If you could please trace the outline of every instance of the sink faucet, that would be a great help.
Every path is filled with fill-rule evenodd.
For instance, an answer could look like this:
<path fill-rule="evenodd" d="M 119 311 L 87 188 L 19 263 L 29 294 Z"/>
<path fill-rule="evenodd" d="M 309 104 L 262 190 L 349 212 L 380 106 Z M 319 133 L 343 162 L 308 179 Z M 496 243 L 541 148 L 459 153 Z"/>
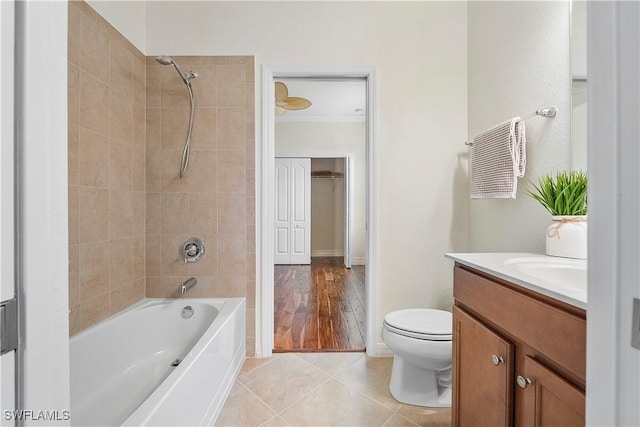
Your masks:
<path fill-rule="evenodd" d="M 190 288 L 194 287 L 197 283 L 197 279 L 193 277 L 191 277 L 184 282 L 180 285 L 180 289 L 181 295 L 184 295 Z"/>

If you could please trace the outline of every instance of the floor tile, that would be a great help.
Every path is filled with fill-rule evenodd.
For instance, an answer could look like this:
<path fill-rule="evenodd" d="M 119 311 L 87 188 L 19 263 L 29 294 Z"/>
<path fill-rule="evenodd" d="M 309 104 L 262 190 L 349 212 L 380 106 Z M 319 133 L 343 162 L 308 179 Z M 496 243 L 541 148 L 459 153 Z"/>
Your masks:
<path fill-rule="evenodd" d="M 358 392 L 336 381 L 331 379 L 283 411 L 282 416 L 296 426 L 380 426 L 393 415 L 392 411 Z"/>
<path fill-rule="evenodd" d="M 352 364 L 347 368 L 337 373 L 334 377 L 339 381 L 361 392 L 394 411 L 400 407 L 400 403 L 393 398 L 389 391 L 389 384 L 391 373 L 392 358 L 379 358 L 365 357 Z"/>
<path fill-rule="evenodd" d="M 354 353 L 295 353 L 300 357 L 305 360 L 324 371 L 332 375 L 337 373 L 342 370 L 348 368 L 349 366 L 365 356 L 365 352 L 358 352 Z"/>
<path fill-rule="evenodd" d="M 403 404 L 397 412 L 397 414 L 421 426 L 438 427 L 449 427 L 451 424 L 451 408 L 428 408 Z"/>
<path fill-rule="evenodd" d="M 416 427 L 419 425 L 407 419 L 396 413 L 383 424 L 383 427 Z"/>
<path fill-rule="evenodd" d="M 238 377 L 239 381 L 277 412 L 281 411 L 288 406 L 328 379 L 329 375 L 293 354 L 283 354 L 275 360 L 258 367 Z"/>
<path fill-rule="evenodd" d="M 252 394 L 242 385 L 237 380 L 232 389 L 216 422 L 216 426 L 256 426 L 274 416 L 276 413 L 267 406 Z"/>
<path fill-rule="evenodd" d="M 272 357 L 266 358 L 246 358 L 240 370 L 239 375 L 242 375 L 256 368 L 274 360 L 280 356 L 274 354 Z"/>
<path fill-rule="evenodd" d="M 276 416 L 272 418 L 261 424 L 260 423 L 260 427 L 287 427 L 291 426 L 291 424 L 285 421 L 282 417 L 278 416 Z"/>

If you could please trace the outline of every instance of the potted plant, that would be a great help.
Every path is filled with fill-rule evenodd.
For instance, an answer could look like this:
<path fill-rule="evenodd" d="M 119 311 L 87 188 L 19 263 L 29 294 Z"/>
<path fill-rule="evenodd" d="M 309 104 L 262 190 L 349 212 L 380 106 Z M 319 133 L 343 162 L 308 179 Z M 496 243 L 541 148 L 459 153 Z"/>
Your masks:
<path fill-rule="evenodd" d="M 574 171 L 570 173 L 560 171 L 555 175 L 546 175 L 540 178 L 537 185 L 532 183 L 534 190 L 527 193 L 544 206 L 552 215 L 552 223 L 547 230 L 546 239 L 546 255 L 583 259 L 587 259 L 587 175 L 581 171 Z"/>

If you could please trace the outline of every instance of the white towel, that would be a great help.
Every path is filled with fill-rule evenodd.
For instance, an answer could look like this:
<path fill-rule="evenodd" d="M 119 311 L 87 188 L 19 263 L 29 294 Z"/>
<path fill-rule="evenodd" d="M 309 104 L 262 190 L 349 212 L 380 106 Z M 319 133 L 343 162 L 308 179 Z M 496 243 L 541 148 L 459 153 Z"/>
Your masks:
<path fill-rule="evenodd" d="M 516 198 L 517 186 L 517 178 L 524 177 L 526 162 L 526 135 L 524 122 L 517 116 L 495 127 L 476 136 L 473 140 L 471 156 L 471 178 L 470 195 L 471 199 L 490 198 Z"/>

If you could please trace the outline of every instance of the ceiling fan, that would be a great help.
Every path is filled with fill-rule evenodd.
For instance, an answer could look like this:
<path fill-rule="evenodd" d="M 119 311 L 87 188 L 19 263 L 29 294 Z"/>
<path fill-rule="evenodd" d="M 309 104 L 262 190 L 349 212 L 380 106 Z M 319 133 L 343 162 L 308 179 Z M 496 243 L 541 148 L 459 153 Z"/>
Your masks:
<path fill-rule="evenodd" d="M 275 82 L 275 111 L 276 115 L 282 115 L 286 114 L 287 110 L 301 110 L 309 107 L 313 104 L 307 99 L 298 97 L 288 97 L 288 88 L 283 82 Z"/>

